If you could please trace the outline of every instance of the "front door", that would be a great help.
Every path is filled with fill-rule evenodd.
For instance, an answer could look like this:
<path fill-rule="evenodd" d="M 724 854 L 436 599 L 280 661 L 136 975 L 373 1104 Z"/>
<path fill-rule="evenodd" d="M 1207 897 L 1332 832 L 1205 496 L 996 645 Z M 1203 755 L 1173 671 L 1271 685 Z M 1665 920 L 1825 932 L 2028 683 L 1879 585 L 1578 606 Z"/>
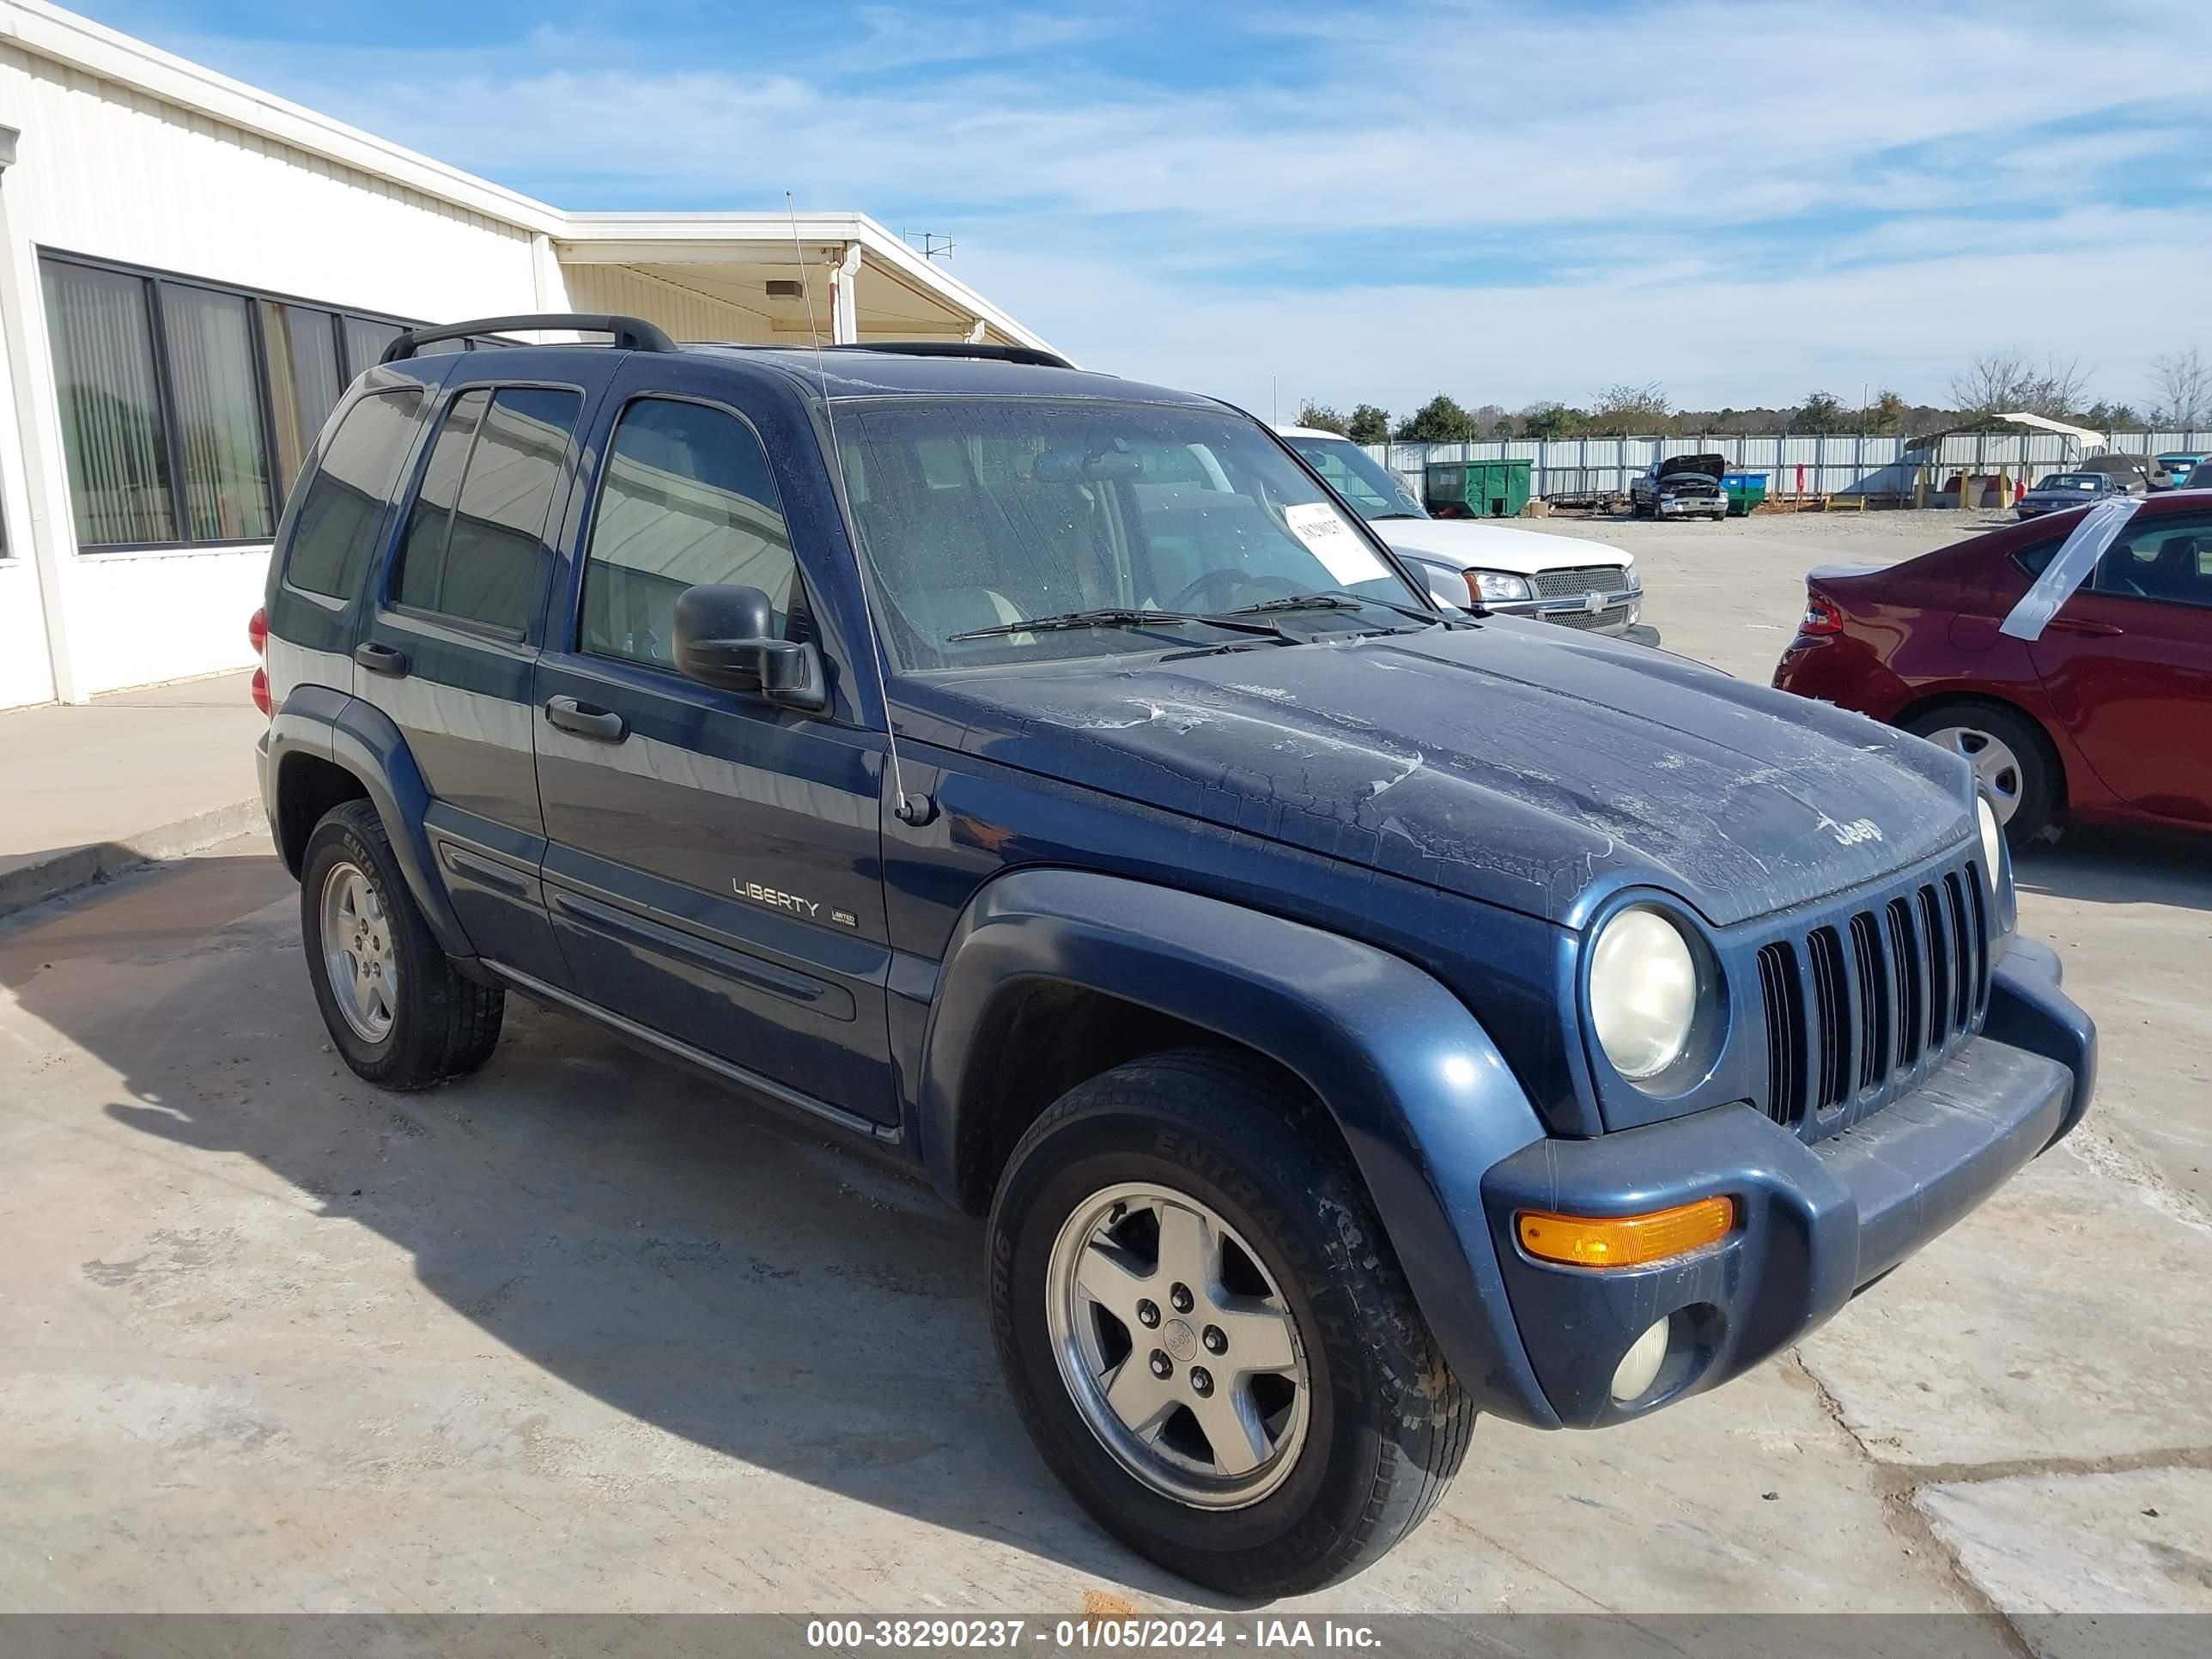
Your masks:
<path fill-rule="evenodd" d="M 400 730 L 430 796 L 422 815 L 441 873 L 469 939 L 483 957 L 540 976 L 560 977 L 562 967 L 539 896 L 537 870 L 545 846 L 532 745 L 530 699 L 550 560 L 544 537 L 572 479 L 574 441 L 585 398 L 580 386 L 473 383 L 464 372 L 449 381 L 429 450 L 410 495 L 375 607 L 355 648 L 354 693 L 383 711 Z"/>
<path fill-rule="evenodd" d="M 2030 650 L 2051 702 L 2090 766 L 2114 793 L 2144 811 L 2191 823 L 2212 823 L 2212 512 L 2136 515 L 2100 558 L 2090 580 L 2054 615 Z"/>
<path fill-rule="evenodd" d="M 592 1002 L 738 1070 L 768 1091 L 880 1123 L 896 1121 L 884 1006 L 889 954 L 880 881 L 881 735 L 688 680 L 675 671 L 669 645 L 677 596 L 694 583 L 746 584 L 768 592 L 787 637 L 805 637 L 811 612 L 774 468 L 748 416 L 726 402 L 656 393 L 616 399 L 568 589 L 537 673 L 533 727 L 549 847 L 543 872 L 552 921 L 576 987 Z"/>

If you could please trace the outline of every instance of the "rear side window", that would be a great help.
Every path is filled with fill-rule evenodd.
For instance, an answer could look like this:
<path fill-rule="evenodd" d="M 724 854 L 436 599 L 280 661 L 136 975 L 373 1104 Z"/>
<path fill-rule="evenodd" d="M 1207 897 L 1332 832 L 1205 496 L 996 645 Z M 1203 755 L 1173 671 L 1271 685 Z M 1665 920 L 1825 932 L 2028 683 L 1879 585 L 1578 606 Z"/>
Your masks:
<path fill-rule="evenodd" d="M 410 514 L 390 592 L 396 603 L 520 635 L 526 633 L 542 592 L 545 562 L 544 539 L 549 509 L 581 405 L 580 395 L 574 391 L 510 386 L 472 389 L 456 398 L 447 414 Z"/>
<path fill-rule="evenodd" d="M 409 388 L 366 396 L 349 410 L 330 441 L 305 491 L 295 521 L 285 579 L 296 587 L 330 597 L 346 598 L 353 595 L 373 555 L 384 516 L 419 419 L 423 393 Z"/>
<path fill-rule="evenodd" d="M 2094 574 L 2094 589 L 2102 593 L 2199 606 L 2212 606 L 2212 520 L 2191 516 L 2136 521 L 2100 557 Z"/>
<path fill-rule="evenodd" d="M 781 624 L 787 622 L 797 566 L 778 493 L 759 440 L 748 425 L 720 410 L 674 400 L 646 398 L 629 405 L 617 428 L 589 543 L 584 579 L 581 649 L 661 667 L 672 665 L 671 639 L 676 600 L 686 587 L 702 583 L 747 585 L 765 592 Z"/>

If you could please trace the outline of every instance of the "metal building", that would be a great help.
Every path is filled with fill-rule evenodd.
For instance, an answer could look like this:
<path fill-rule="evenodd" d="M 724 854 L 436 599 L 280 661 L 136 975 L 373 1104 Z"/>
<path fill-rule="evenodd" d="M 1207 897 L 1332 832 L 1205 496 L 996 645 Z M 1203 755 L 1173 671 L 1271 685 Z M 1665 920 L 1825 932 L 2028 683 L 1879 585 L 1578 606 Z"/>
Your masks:
<path fill-rule="evenodd" d="M 928 338 L 1042 345 L 1035 335 L 870 219 L 851 213 L 786 213 L 570 215 L 35 0 L 0 0 L 0 708 L 91 695 L 249 665 L 244 622 L 259 601 L 270 540 L 293 472 L 345 384 L 404 325 L 537 311 L 619 312 L 653 320 L 679 339 L 804 343 L 812 320 L 830 340 Z"/>

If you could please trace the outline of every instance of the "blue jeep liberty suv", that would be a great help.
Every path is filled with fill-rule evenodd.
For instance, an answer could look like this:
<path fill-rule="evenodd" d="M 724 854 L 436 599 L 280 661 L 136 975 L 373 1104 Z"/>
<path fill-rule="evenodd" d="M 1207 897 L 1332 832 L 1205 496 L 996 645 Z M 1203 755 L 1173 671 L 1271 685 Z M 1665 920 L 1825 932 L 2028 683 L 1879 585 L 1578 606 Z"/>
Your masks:
<path fill-rule="evenodd" d="M 510 989 L 592 1018 L 650 1050 L 918 1166 L 947 1201 L 987 1219 L 989 1320 L 1013 1399 L 1045 1460 L 1101 1524 L 1169 1570 L 1240 1596 L 1304 1591 L 1369 1565 L 1421 1521 L 1461 1465 L 1480 1413 L 1546 1427 L 1615 1425 L 1723 1382 L 1805 1334 L 2072 1128 L 2091 1097 L 2095 1039 L 2048 949 L 2017 936 L 2008 852 L 1965 763 L 1909 735 L 1660 653 L 1510 618 L 1445 611 L 1289 447 L 1243 412 L 1006 346 L 684 347 L 633 318 L 488 319 L 403 336 L 341 401 L 286 507 L 267 590 L 261 779 L 277 848 L 300 882 L 307 967 L 335 1047 L 365 1079 L 426 1089 L 485 1063 Z M 424 352 L 423 346 L 526 326 L 603 332 L 612 343 Z"/>

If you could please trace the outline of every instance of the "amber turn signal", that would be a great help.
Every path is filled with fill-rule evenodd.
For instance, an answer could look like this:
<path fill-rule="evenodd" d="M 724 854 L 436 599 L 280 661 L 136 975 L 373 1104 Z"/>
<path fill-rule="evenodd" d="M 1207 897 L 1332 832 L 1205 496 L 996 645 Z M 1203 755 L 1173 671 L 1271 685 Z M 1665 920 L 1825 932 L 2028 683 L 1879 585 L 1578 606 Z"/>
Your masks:
<path fill-rule="evenodd" d="M 1601 1268 L 1643 1265 L 1692 1251 L 1723 1239 L 1735 1224 L 1735 1205 L 1730 1198 L 1715 1197 L 1657 1212 L 1613 1218 L 1579 1217 L 1524 1211 L 1516 1214 L 1516 1231 L 1522 1247 L 1533 1256 L 1576 1266 Z"/>

